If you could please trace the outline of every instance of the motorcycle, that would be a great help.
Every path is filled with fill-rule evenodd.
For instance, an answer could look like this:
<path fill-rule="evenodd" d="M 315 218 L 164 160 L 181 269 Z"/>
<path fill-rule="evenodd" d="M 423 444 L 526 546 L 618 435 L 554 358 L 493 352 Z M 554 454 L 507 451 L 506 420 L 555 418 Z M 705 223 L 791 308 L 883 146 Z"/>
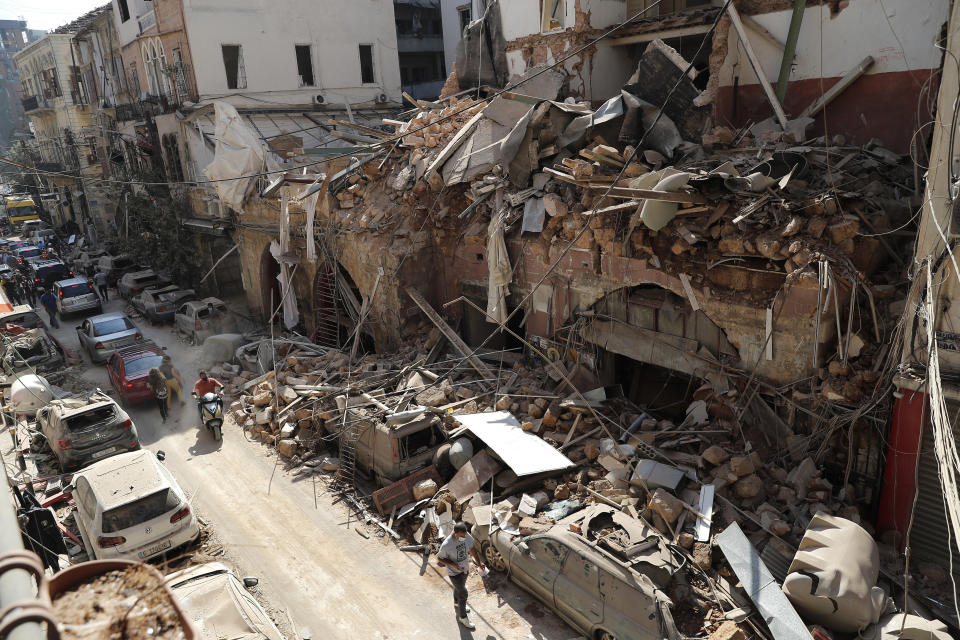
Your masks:
<path fill-rule="evenodd" d="M 216 393 L 212 392 L 208 392 L 199 399 L 201 417 L 203 424 L 211 434 L 216 441 L 220 441 L 222 437 L 223 411 L 222 388 L 219 388 Z M 191 394 L 195 399 L 199 398 L 195 392 Z"/>

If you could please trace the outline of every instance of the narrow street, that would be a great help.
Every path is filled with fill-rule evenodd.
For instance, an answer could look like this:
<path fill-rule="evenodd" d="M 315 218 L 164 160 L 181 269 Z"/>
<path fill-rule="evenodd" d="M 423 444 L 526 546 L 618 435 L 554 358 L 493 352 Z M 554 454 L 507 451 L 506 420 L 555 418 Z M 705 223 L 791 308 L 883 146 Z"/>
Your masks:
<path fill-rule="evenodd" d="M 303 637 L 305 627 L 313 638 L 348 637 L 388 639 L 417 638 L 568 639 L 576 636 L 555 615 L 504 579 L 492 573 L 486 580 L 497 589 L 486 595 L 482 579 L 473 573 L 468 584 L 477 630 L 469 632 L 456 623 L 450 585 L 432 557 L 427 565 L 420 554 L 399 552 L 395 545 L 373 535 L 367 540 L 355 531 L 357 523 L 352 513 L 323 492 L 321 481 L 290 481 L 272 450 L 249 440 L 229 421 L 220 446 L 198 429 L 195 409 L 189 398 L 186 406 L 173 406 L 171 419 L 164 425 L 153 403 L 127 408 L 137 427 L 144 447 L 166 453 L 166 463 L 190 496 L 197 511 L 225 547 L 226 553 L 243 574 L 260 577 L 260 588 L 278 624 L 288 629 L 287 611 Z M 146 336 L 165 348 L 188 383 L 197 378 L 199 349 L 188 345 L 167 325 L 153 327 L 139 318 L 136 322 Z M 75 329 L 81 319 L 68 316 L 53 333 L 69 349 L 79 349 Z M 107 391 L 112 389 L 104 367 L 87 363 L 85 378 Z M 123 311 L 125 304 L 113 290 L 103 312 Z"/>

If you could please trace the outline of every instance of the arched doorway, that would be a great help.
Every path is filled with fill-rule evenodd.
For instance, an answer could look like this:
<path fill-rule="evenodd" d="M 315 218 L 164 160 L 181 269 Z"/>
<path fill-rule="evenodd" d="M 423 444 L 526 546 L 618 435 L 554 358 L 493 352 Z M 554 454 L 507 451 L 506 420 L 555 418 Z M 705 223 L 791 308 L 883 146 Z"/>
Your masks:
<path fill-rule="evenodd" d="M 273 256 L 270 252 L 269 243 L 264 249 L 261 259 L 260 271 L 261 291 L 261 306 L 263 318 L 268 321 L 274 311 L 279 305 L 281 298 L 281 292 L 279 282 L 277 278 L 280 272 L 280 266 Z"/>

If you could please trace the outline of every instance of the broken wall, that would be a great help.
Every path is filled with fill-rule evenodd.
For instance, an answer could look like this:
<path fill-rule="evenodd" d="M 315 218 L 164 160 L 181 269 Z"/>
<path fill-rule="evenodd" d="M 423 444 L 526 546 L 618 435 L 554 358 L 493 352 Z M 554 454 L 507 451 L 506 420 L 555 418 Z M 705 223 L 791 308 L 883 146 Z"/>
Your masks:
<path fill-rule="evenodd" d="M 828 130 L 831 135 L 842 134 L 850 142 L 861 144 L 878 137 L 887 147 L 900 153 L 907 153 L 913 133 L 929 119 L 928 115 L 918 120 L 919 113 L 927 114 L 926 108 L 934 95 L 942 54 L 935 46 L 948 13 L 948 0 L 886 0 L 882 6 L 870 0 L 852 0 L 834 15 L 829 5 L 808 6 L 804 12 L 791 75 L 783 106 L 788 115 L 797 115 L 869 55 L 876 62 L 819 115 L 815 125 L 820 132 Z M 727 37 L 714 43 L 714 52 L 726 52 L 721 65 L 711 71 L 716 75 L 715 114 L 718 123 L 738 127 L 767 118 L 773 113 L 734 29 L 724 26 Z M 748 28 L 750 43 L 760 60 L 766 79 L 775 85 L 784 51 L 752 29 Z M 781 43 L 786 42 L 792 11 L 786 9 L 749 16 Z"/>

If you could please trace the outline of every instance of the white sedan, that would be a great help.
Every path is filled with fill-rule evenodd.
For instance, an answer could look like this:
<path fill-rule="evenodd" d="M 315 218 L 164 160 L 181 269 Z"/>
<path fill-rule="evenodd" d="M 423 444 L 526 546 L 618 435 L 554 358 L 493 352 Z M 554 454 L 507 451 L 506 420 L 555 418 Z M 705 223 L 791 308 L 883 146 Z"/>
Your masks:
<path fill-rule="evenodd" d="M 125 559 L 145 561 L 192 542 L 200 536 L 199 523 L 192 513 L 186 494 L 155 454 L 146 449 L 121 454 L 95 463 L 76 473 L 71 484 L 63 490 L 72 493 L 76 506 L 75 517 L 86 552 L 91 559 Z"/>

